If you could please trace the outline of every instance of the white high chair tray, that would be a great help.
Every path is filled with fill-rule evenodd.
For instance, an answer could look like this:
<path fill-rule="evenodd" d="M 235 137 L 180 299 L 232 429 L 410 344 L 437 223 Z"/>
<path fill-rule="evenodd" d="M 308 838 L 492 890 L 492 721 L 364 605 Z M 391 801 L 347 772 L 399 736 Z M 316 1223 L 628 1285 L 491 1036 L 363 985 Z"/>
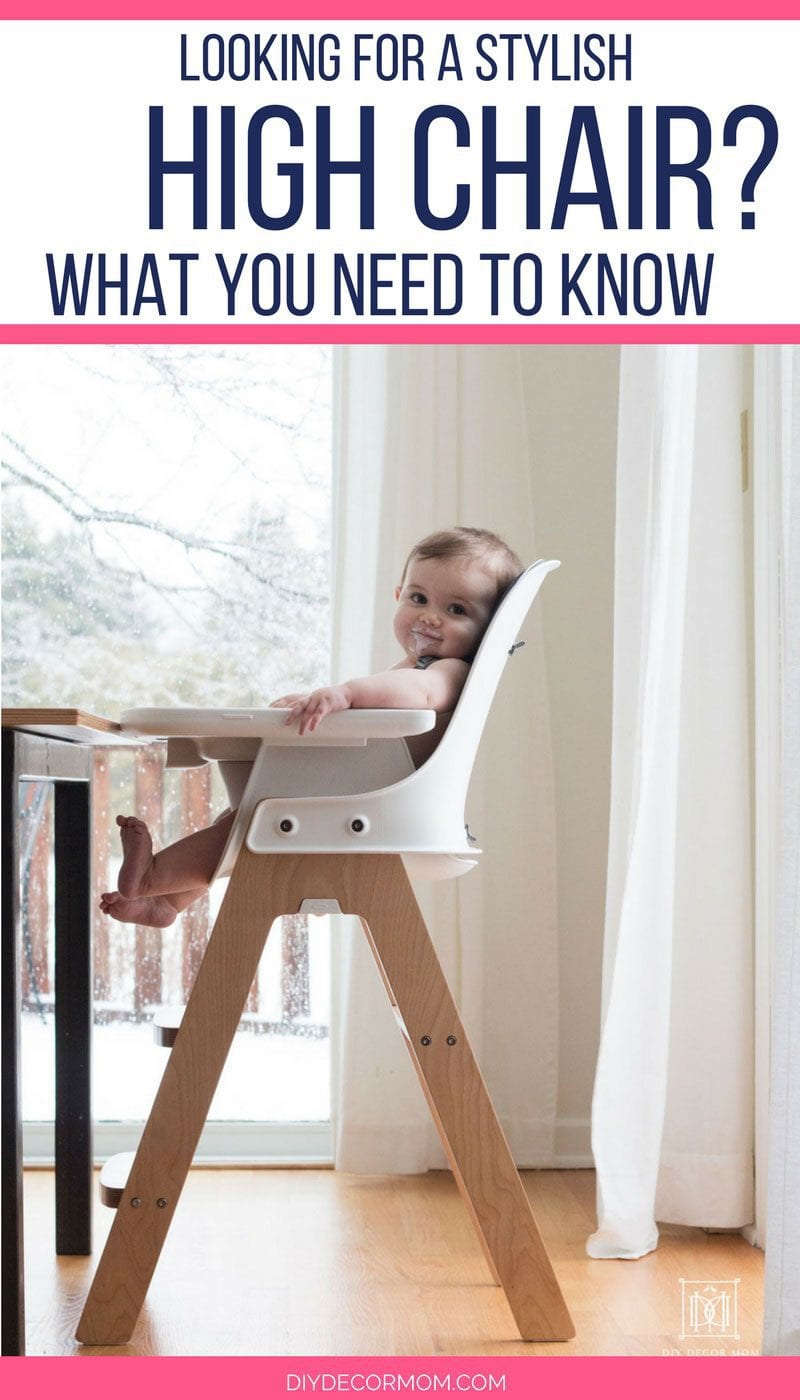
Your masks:
<path fill-rule="evenodd" d="M 167 738 L 258 738 L 271 744 L 306 745 L 362 745 L 369 739 L 391 739 L 424 733 L 434 728 L 437 714 L 432 710 L 358 709 L 338 712 L 327 716 L 315 732 L 300 736 L 296 726 L 285 725 L 287 709 L 214 709 L 187 707 L 140 707 L 127 710 L 121 716 L 120 726 L 123 734 Z"/>

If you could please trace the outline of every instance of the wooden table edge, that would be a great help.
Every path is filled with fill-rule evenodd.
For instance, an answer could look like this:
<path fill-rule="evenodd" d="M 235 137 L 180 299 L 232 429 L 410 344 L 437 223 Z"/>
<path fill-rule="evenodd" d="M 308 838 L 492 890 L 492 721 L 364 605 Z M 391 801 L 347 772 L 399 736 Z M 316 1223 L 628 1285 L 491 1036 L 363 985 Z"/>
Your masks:
<path fill-rule="evenodd" d="M 117 734 L 121 732 L 119 723 L 75 708 L 57 708 L 38 707 L 34 708 L 2 708 L 2 727 L 23 729 L 32 725 L 57 725 L 70 727 L 79 726 L 100 732 Z"/>
<path fill-rule="evenodd" d="M 42 738 L 94 747 L 141 747 L 153 740 L 131 736 L 122 730 L 120 723 L 76 708 L 31 707 L 23 708 L 2 708 L 2 727 L 4 731 L 30 734 Z"/>

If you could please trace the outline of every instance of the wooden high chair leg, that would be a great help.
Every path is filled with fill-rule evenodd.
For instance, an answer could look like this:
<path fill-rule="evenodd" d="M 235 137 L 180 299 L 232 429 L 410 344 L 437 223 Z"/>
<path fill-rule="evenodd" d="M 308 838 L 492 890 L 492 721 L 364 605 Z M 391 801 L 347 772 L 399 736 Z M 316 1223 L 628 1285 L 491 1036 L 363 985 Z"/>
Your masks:
<path fill-rule="evenodd" d="M 400 856 L 354 857 L 345 859 L 355 886 L 349 890 L 353 909 L 358 911 L 402 1027 L 423 1088 L 455 1176 L 487 1254 L 506 1295 L 523 1340 L 554 1341 L 572 1339 L 575 1330 L 513 1159 L 463 1028 Z"/>
<path fill-rule="evenodd" d="M 243 1012 L 272 922 L 287 909 L 274 899 L 264 873 L 265 860 L 250 856 L 237 862 L 193 986 L 186 1009 L 87 1300 L 76 1333 L 78 1340 L 89 1345 L 120 1345 L 128 1341 L 136 1324 L 234 1035 Z"/>

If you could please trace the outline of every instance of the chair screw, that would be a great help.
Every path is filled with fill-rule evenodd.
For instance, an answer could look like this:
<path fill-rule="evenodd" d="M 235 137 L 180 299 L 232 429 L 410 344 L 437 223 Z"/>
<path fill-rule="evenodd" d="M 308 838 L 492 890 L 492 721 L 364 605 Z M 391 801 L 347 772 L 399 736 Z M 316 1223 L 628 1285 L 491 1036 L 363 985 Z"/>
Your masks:
<path fill-rule="evenodd" d="M 354 833 L 361 833 L 364 829 L 364 823 L 362 819 L 356 818 L 351 821 L 351 828 Z"/>
<path fill-rule="evenodd" d="M 428 1035 L 423 1035 L 421 1038 L 421 1044 L 428 1047 L 431 1043 L 431 1037 Z"/>
<path fill-rule="evenodd" d="M 452 1046 L 456 1044 L 456 1038 L 453 1034 L 446 1036 L 446 1042 L 448 1046 Z"/>
<path fill-rule="evenodd" d="M 158 1208 L 165 1208 L 167 1205 L 167 1200 L 163 1197 L 158 1198 L 156 1203 Z"/>
<path fill-rule="evenodd" d="M 140 1197 L 135 1197 L 131 1199 L 131 1205 L 133 1208 L 137 1208 L 141 1207 L 142 1202 Z"/>
<path fill-rule="evenodd" d="M 290 819 L 284 819 L 280 821 L 279 826 L 282 833 L 289 833 L 293 830 L 293 825 Z"/>

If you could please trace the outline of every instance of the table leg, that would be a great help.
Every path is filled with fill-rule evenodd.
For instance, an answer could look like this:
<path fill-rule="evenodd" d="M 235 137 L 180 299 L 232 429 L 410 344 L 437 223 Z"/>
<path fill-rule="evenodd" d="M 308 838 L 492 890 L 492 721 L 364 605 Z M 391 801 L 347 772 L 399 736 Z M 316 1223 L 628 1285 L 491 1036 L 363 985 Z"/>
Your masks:
<path fill-rule="evenodd" d="M 2 738 L 2 1354 L 23 1355 L 25 1347 L 24 1283 L 20 1038 L 21 978 L 20 972 L 17 795 L 15 733 L 4 730 Z"/>
<path fill-rule="evenodd" d="M 57 1254 L 89 1254 L 91 1250 L 92 1130 L 90 1088 L 90 1068 L 92 1013 L 91 908 L 91 790 L 89 781 L 55 781 L 55 1103 L 56 1249 Z"/>

